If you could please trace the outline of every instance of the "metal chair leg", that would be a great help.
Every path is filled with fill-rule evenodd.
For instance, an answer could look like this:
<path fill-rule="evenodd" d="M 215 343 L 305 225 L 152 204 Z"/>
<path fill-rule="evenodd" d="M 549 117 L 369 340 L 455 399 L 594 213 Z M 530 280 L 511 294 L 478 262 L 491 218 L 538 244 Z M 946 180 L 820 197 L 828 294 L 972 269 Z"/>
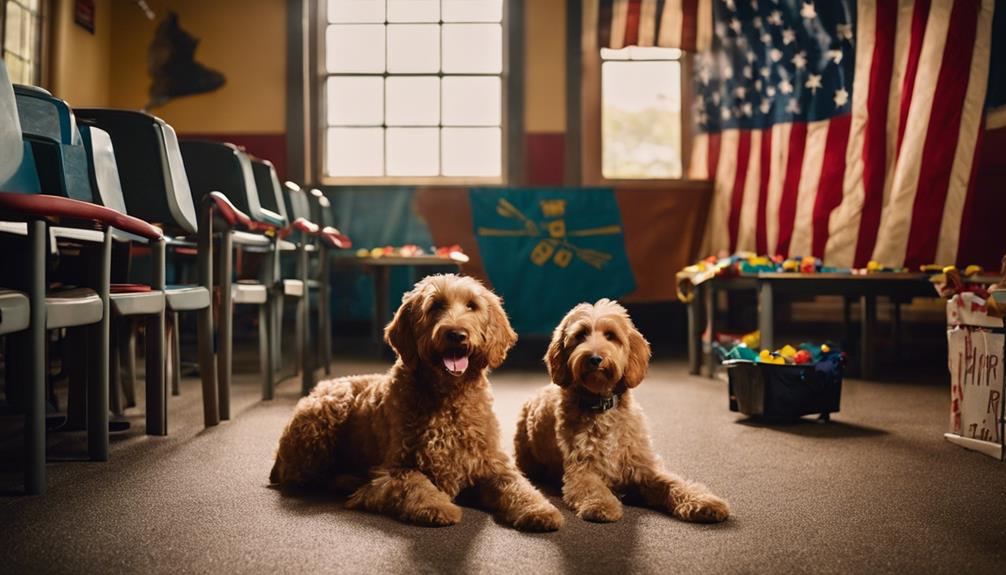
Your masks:
<path fill-rule="evenodd" d="M 167 425 L 166 368 L 165 355 L 166 341 L 165 312 L 163 308 L 159 313 L 148 316 L 145 321 L 146 332 L 145 384 L 146 396 L 145 406 L 146 412 L 146 431 L 148 435 L 167 435 Z M 153 289 L 163 292 L 165 287 L 164 274 L 165 247 L 163 241 L 159 241 L 153 248 Z"/>
<path fill-rule="evenodd" d="M 120 352 L 125 360 L 125 377 L 121 379 L 122 387 L 125 397 L 125 407 L 136 407 L 136 401 L 135 384 L 137 376 L 137 364 L 136 360 L 137 342 L 137 327 L 134 318 L 125 318 L 123 323 L 122 340 L 119 341 L 123 347 Z"/>
<path fill-rule="evenodd" d="M 118 416 L 123 414 L 122 395 L 122 375 L 121 362 L 122 356 L 127 354 L 124 334 L 125 330 L 121 324 L 126 323 L 126 319 L 120 317 L 113 321 L 113 326 L 110 332 L 109 348 L 110 352 L 109 365 L 109 408 L 113 414 Z"/>
<path fill-rule="evenodd" d="M 198 333 L 199 367 L 202 387 L 205 427 L 213 426 L 219 423 L 218 396 L 213 344 L 213 311 L 212 305 L 198 311 Z M 207 289 L 212 300 L 213 292 L 213 262 L 211 245 L 212 231 L 212 219 L 208 209 L 204 208 L 199 211 L 199 229 L 198 252 L 199 284 Z"/>
<path fill-rule="evenodd" d="M 217 317 L 218 325 L 217 372 L 219 416 L 221 420 L 230 420 L 230 391 L 232 368 L 232 337 L 233 323 L 232 286 L 232 237 L 229 230 L 225 229 L 220 238 L 218 268 L 220 287 L 220 308 Z"/>
<path fill-rule="evenodd" d="M 308 260 L 305 242 L 301 241 L 298 247 L 298 275 L 302 282 L 303 293 L 298 305 L 298 356 L 301 362 L 302 378 L 302 395 L 308 395 L 314 386 L 314 377 L 309 350 L 310 332 L 310 297 L 308 267 Z"/>
<path fill-rule="evenodd" d="M 28 239 L 30 254 L 28 277 L 28 293 L 30 301 L 30 325 L 29 329 L 30 367 L 26 370 L 27 374 L 25 437 L 26 460 L 25 477 L 25 491 L 30 494 L 41 494 L 45 488 L 45 376 L 46 314 L 45 298 L 46 282 L 46 227 L 44 222 L 36 221 L 28 224 Z"/>
<path fill-rule="evenodd" d="M 179 314 L 173 311 L 170 315 L 168 343 L 170 347 L 169 355 L 171 356 L 167 363 L 171 373 L 171 392 L 174 397 L 180 395 L 181 364 L 180 353 Z"/>
<path fill-rule="evenodd" d="M 110 228 L 105 228 L 104 233 L 104 240 L 100 256 L 101 263 L 98 267 L 97 290 L 102 301 L 103 313 L 101 321 L 88 327 L 90 348 L 88 362 L 87 425 L 88 450 L 91 460 L 107 461 L 109 448 L 109 435 L 108 431 L 109 409 L 108 377 L 109 373 L 109 345 L 110 327 L 109 282 L 112 239 Z"/>

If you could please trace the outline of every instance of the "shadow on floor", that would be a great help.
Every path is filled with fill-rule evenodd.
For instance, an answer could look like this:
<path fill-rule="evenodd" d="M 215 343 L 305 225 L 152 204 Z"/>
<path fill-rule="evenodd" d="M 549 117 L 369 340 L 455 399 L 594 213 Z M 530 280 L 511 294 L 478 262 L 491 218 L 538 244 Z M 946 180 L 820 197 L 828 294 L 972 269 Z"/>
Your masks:
<path fill-rule="evenodd" d="M 826 422 L 808 418 L 767 420 L 749 417 L 735 421 L 737 424 L 757 428 L 762 428 L 803 437 L 842 439 L 851 438 L 860 438 L 884 436 L 890 434 L 886 430 L 833 420 Z"/>

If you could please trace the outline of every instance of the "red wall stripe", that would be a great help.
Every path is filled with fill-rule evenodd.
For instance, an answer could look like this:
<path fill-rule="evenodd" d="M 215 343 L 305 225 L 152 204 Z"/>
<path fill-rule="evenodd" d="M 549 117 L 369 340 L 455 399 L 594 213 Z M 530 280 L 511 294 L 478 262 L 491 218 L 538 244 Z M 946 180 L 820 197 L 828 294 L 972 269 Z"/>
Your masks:
<path fill-rule="evenodd" d="M 940 228 L 949 187 L 954 157 L 958 142 L 962 111 L 967 90 L 980 3 L 957 1 L 953 8 L 931 112 L 930 124 L 925 139 L 906 252 L 905 265 L 911 268 L 921 264 L 933 263 L 938 245 Z"/>
<path fill-rule="evenodd" d="M 867 101 L 867 120 L 863 152 L 863 175 L 864 197 L 854 261 L 855 267 L 864 267 L 871 258 L 878 233 L 883 203 L 887 169 L 886 160 L 886 146 L 887 116 L 894 59 L 894 45 L 895 35 L 887 32 L 895 29 L 897 24 L 898 2 L 894 0 L 882 0 L 877 3 L 875 44 L 872 60 Z"/>
<path fill-rule="evenodd" d="M 525 179 L 527 185 L 544 186 L 561 186 L 564 182 L 565 133 L 526 133 L 525 138 Z"/>
<path fill-rule="evenodd" d="M 780 254 L 789 255 L 789 247 L 794 227 L 797 208 L 798 195 L 807 133 L 807 123 L 797 122 L 791 125 L 786 171 L 778 214 L 779 222 L 777 247 L 776 251 Z"/>
<path fill-rule="evenodd" d="M 625 39 L 624 46 L 632 46 L 638 44 L 641 6 L 641 0 L 629 0 L 626 22 Z"/>
<path fill-rule="evenodd" d="M 743 202 L 745 182 L 750 157 L 751 139 L 751 132 L 743 129 L 739 134 L 739 138 L 737 154 L 737 164 L 733 192 L 731 198 L 731 207 L 728 220 L 728 228 L 731 252 L 736 252 L 740 219 Z"/>
<path fill-rule="evenodd" d="M 772 146 L 773 130 L 769 128 L 762 130 L 762 139 L 760 151 L 760 162 L 761 166 L 757 212 L 756 233 L 756 250 L 758 254 L 767 254 L 768 250 L 767 239 L 767 225 L 768 193 L 769 179 L 771 174 L 772 160 Z M 777 209 L 777 205 L 772 208 Z"/>
<path fill-rule="evenodd" d="M 851 113 L 830 119 L 824 154 L 821 176 L 813 210 L 812 231 L 812 255 L 819 258 L 823 256 L 829 234 L 829 221 L 832 211 L 840 204 L 843 194 L 843 183 L 846 164 L 845 158 L 851 122 Z"/>
<path fill-rule="evenodd" d="M 708 134 L 707 176 L 709 180 L 715 181 L 719 161 L 721 145 L 721 133 L 719 132 Z"/>

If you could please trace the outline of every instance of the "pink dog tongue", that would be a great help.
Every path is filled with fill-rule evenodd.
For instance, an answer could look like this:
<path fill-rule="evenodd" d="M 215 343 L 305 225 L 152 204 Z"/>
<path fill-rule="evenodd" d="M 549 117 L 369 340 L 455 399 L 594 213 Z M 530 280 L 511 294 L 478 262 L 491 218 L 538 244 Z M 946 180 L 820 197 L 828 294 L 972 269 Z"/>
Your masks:
<path fill-rule="evenodd" d="M 457 358 L 445 357 L 444 362 L 446 368 L 453 373 L 463 373 L 468 367 L 468 356 L 455 357 Z"/>

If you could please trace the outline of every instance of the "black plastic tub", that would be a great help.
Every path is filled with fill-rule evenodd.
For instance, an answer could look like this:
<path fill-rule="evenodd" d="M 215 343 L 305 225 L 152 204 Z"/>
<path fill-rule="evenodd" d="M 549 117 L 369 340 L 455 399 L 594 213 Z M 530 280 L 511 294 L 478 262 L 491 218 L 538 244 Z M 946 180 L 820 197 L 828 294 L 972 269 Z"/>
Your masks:
<path fill-rule="evenodd" d="M 830 414 L 839 411 L 842 381 L 842 361 L 837 358 L 833 360 L 826 360 L 810 365 L 782 365 L 759 363 L 746 360 L 728 360 L 722 363 L 727 367 L 729 383 L 729 410 L 754 417 L 773 418 L 797 418 L 805 415 L 820 414 L 820 419 L 827 420 Z"/>

